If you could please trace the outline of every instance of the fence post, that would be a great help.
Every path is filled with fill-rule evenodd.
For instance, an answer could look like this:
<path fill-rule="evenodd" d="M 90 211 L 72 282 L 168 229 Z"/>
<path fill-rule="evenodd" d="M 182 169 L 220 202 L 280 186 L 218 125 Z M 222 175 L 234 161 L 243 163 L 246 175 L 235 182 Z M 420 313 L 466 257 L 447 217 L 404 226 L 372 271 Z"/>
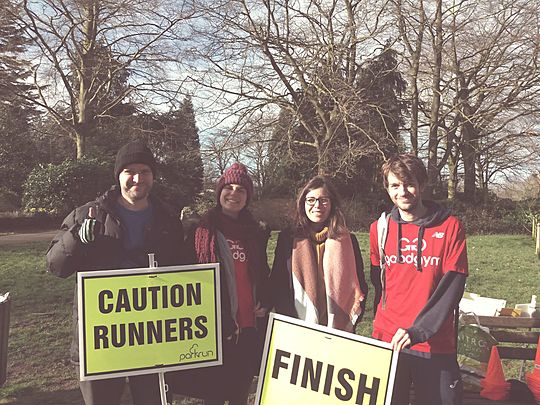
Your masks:
<path fill-rule="evenodd" d="M 11 299 L 9 293 L 5 293 L 4 300 L 0 302 L 0 386 L 2 386 L 6 380 L 7 376 L 7 368 L 8 346 L 9 329 L 10 315 L 10 309 Z"/>
<path fill-rule="evenodd" d="M 540 259 L 540 223 L 538 223 L 536 229 L 536 254 L 539 259 Z"/>

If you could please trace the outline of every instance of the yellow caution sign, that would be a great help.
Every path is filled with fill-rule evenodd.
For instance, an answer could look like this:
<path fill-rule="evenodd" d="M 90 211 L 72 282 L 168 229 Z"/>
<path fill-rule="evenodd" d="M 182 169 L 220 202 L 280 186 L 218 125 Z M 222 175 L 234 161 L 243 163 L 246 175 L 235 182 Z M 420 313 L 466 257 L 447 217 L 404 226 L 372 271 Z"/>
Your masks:
<path fill-rule="evenodd" d="M 388 343 L 317 325 L 313 325 L 287 316 L 271 314 L 269 321 L 264 353 L 260 374 L 256 404 L 272 405 L 295 404 L 315 404 L 319 405 L 348 403 L 353 404 L 376 405 L 390 404 L 398 356 L 391 349 Z"/>
<path fill-rule="evenodd" d="M 222 364 L 219 285 L 219 264 L 214 264 L 79 272 L 78 279 L 80 380 L 91 380 L 141 374 L 157 373 Z"/>

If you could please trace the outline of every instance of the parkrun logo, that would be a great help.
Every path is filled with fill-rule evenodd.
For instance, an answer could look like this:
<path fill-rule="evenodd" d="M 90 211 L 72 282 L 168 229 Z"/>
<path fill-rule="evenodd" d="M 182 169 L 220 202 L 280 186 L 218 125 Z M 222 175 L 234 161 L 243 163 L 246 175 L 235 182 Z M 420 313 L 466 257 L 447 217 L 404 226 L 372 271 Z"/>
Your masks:
<path fill-rule="evenodd" d="M 399 244 L 401 248 L 401 263 L 410 264 L 416 264 L 416 259 L 418 248 L 418 238 L 416 238 L 411 241 L 407 238 L 401 238 Z M 431 266 L 438 266 L 440 262 L 440 257 L 428 256 L 421 255 L 421 261 L 422 267 Z M 397 255 L 385 255 L 385 261 L 387 265 L 394 264 L 398 263 L 397 259 Z M 424 252 L 427 246 L 427 242 L 424 238 L 422 241 L 422 252 Z"/>
<path fill-rule="evenodd" d="M 194 360 L 201 359 L 213 356 L 214 354 L 213 350 L 207 350 L 206 352 L 202 352 L 197 350 L 198 346 L 195 342 L 189 350 L 188 353 L 184 353 L 180 354 L 179 358 L 179 362 L 190 361 Z"/>

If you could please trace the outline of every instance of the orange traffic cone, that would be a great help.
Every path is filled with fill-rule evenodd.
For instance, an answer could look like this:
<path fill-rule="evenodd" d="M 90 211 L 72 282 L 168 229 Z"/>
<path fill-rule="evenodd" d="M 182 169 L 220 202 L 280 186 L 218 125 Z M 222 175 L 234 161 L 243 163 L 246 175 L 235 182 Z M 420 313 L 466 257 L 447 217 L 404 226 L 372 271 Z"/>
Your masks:
<path fill-rule="evenodd" d="M 528 386 L 530 390 L 533 394 L 537 402 L 540 403 L 540 335 L 539 338 L 533 369 L 534 370 L 526 375 L 526 381 Z"/>
<path fill-rule="evenodd" d="M 486 374 L 484 379 L 481 380 L 481 385 L 483 388 L 479 394 L 483 397 L 492 400 L 506 400 L 509 396 L 510 384 L 505 379 L 504 373 L 498 351 L 497 346 L 492 346 L 490 357 Z"/>
<path fill-rule="evenodd" d="M 536 354 L 535 358 L 533 371 L 532 374 L 537 378 L 540 380 L 540 335 L 538 341 Z"/>

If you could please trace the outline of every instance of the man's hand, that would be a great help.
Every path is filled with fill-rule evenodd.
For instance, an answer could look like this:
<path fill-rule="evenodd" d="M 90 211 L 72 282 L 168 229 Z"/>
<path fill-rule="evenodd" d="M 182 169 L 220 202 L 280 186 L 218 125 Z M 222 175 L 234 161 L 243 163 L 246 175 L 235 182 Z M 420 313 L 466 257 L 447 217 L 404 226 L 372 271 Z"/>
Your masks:
<path fill-rule="evenodd" d="M 99 231 L 99 224 L 95 217 L 94 207 L 89 207 L 88 216 L 84 220 L 78 232 L 79 238 L 83 244 L 88 244 L 94 241 L 96 236 Z"/>
<path fill-rule="evenodd" d="M 394 335 L 391 342 L 392 349 L 396 351 L 400 351 L 404 348 L 408 347 L 411 343 L 411 340 L 408 333 L 406 329 L 399 328 Z"/>

